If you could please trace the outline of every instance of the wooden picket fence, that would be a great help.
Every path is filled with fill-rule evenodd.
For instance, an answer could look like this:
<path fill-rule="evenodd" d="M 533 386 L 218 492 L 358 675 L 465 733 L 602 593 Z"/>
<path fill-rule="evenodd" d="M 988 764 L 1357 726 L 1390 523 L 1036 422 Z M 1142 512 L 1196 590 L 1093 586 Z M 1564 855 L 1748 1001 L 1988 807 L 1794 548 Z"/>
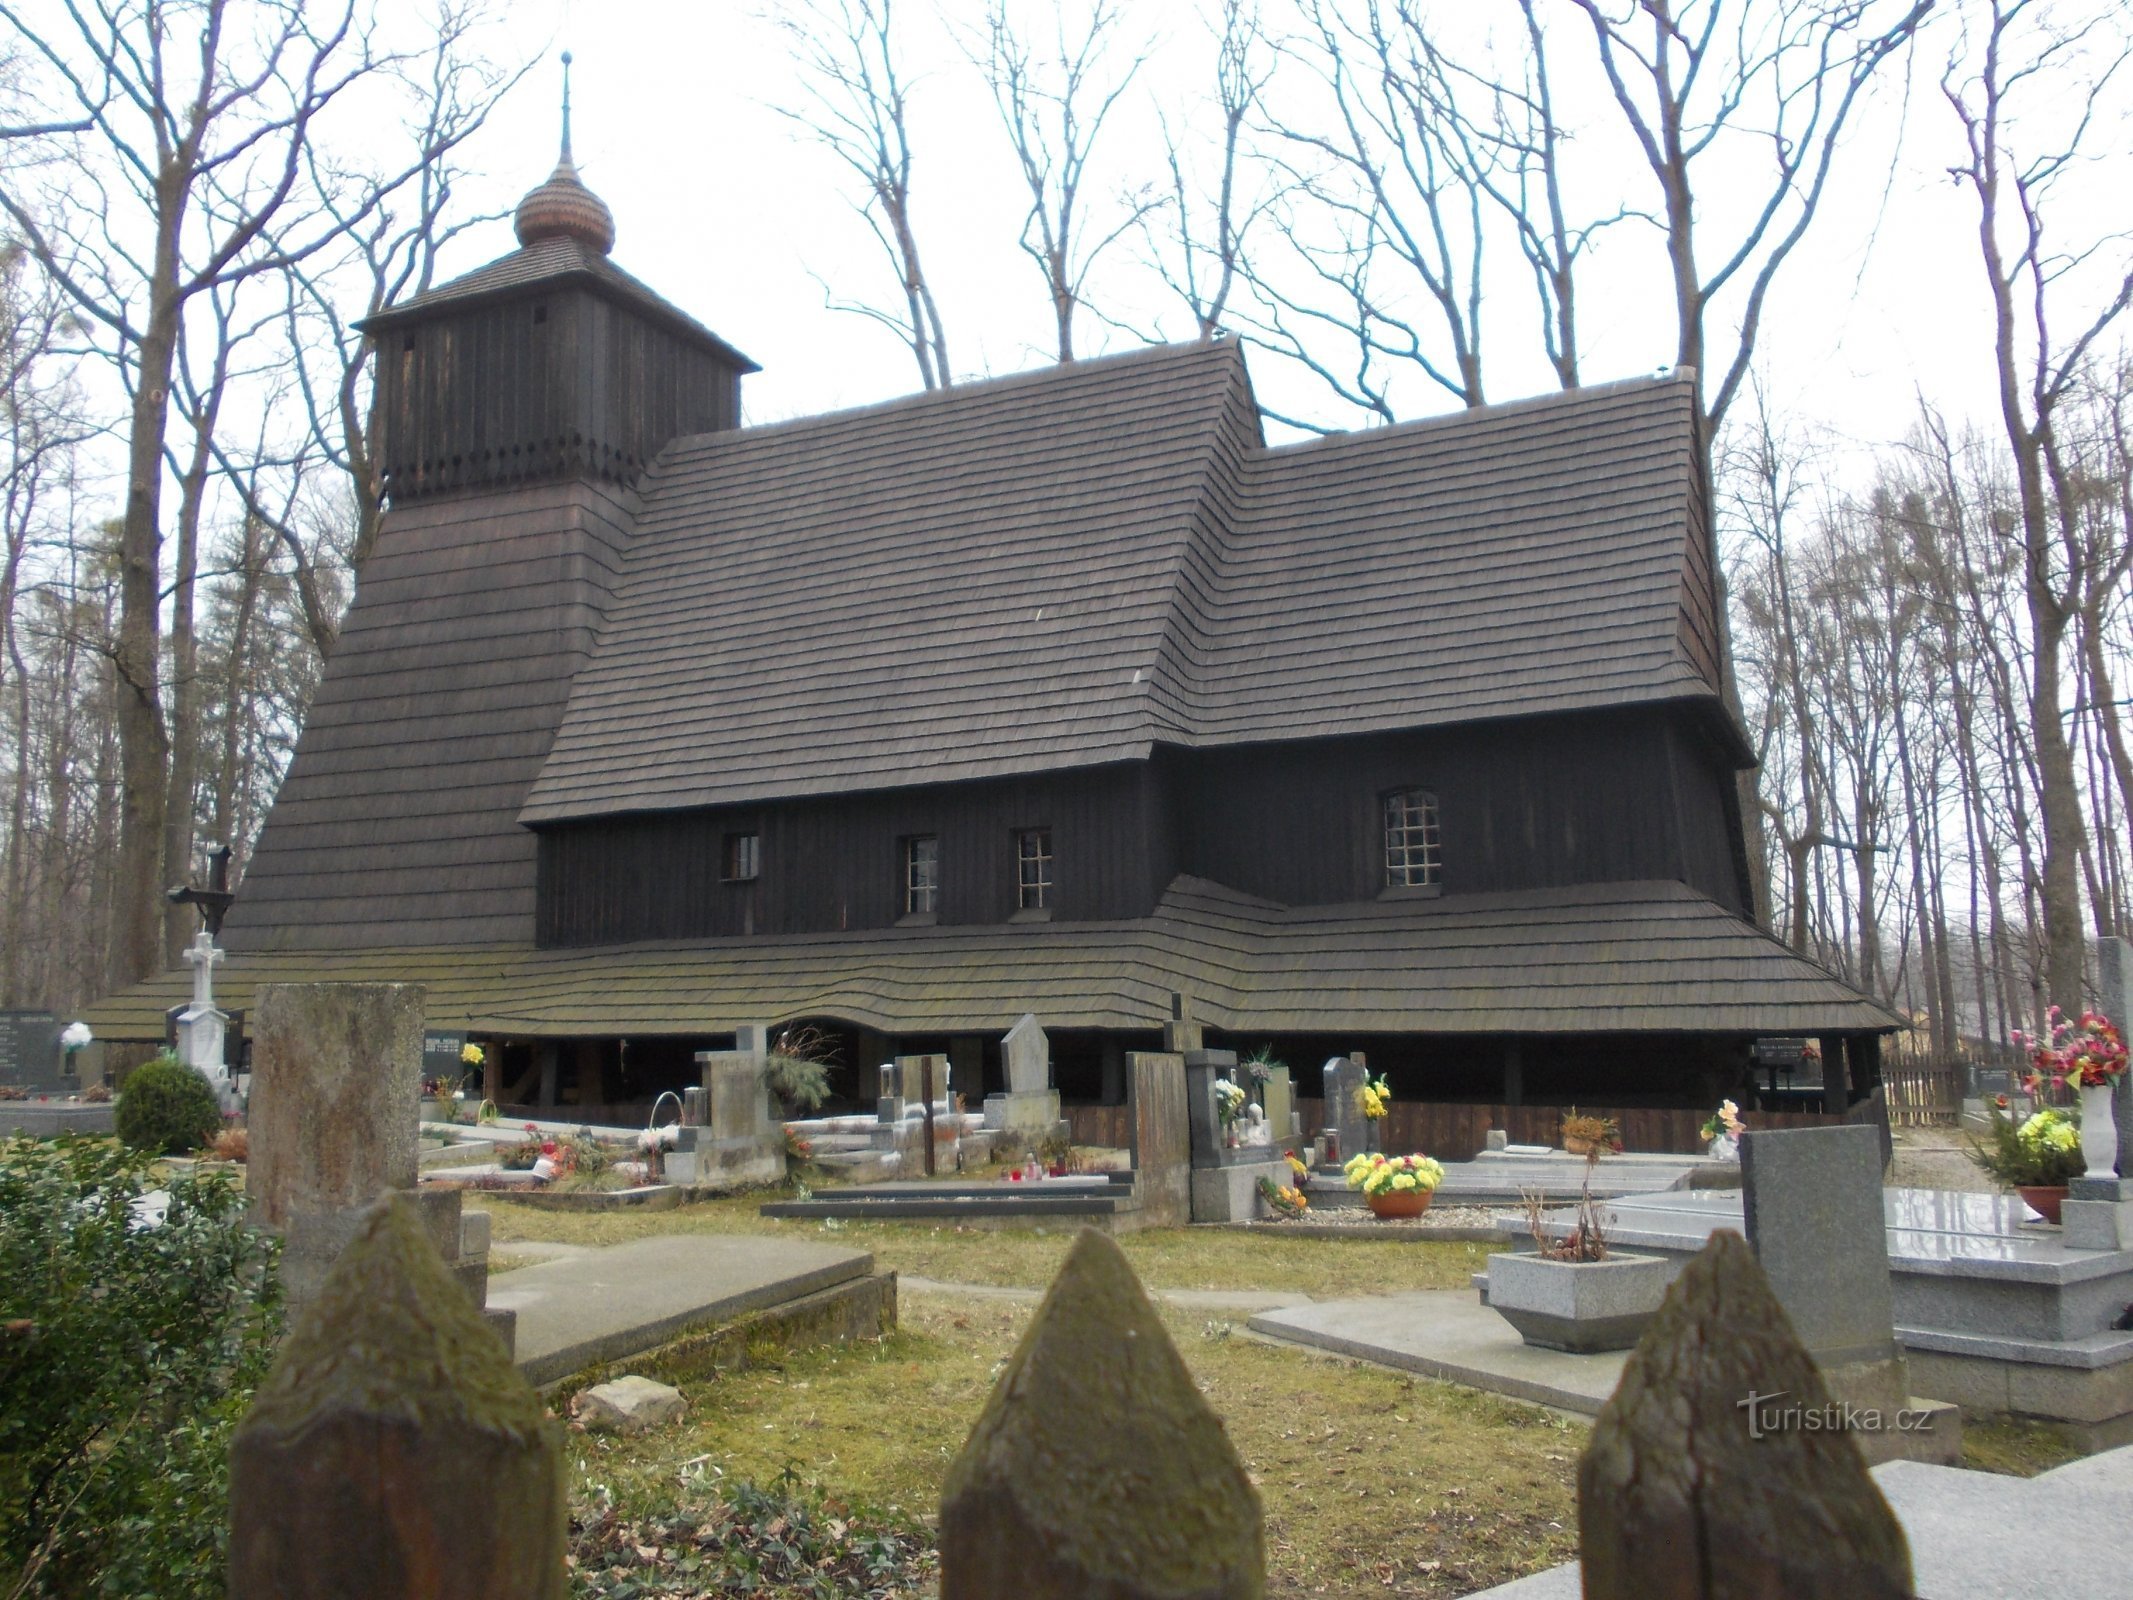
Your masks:
<path fill-rule="evenodd" d="M 389 1200 L 374 1212 L 290 1337 L 232 1443 L 229 1600 L 563 1600 L 566 1574 L 567 1474 L 561 1431 L 445 1267 L 411 1205 Z M 1183 1595 L 1253 1600 L 1266 1592 L 1263 1508 L 1249 1475 L 1115 1242 L 1085 1229 L 944 1481 L 939 1528 L 942 1600 L 1153 1599 Z M 1827 1392 L 1744 1241 L 1724 1231 L 1686 1268 L 1598 1419 L 1579 1466 L 1579 1520 L 1586 1600 L 1715 1600 L 1715 1596 L 1840 1595 L 1853 1600 L 1907 1600 L 1914 1593 L 1904 1535 L 1849 1439 L 1819 1428 L 1755 1435 L 1739 1403 L 1753 1389 L 1827 1408 Z M 1445 1460 L 1439 1481 L 1454 1487 L 1460 1464 Z"/>

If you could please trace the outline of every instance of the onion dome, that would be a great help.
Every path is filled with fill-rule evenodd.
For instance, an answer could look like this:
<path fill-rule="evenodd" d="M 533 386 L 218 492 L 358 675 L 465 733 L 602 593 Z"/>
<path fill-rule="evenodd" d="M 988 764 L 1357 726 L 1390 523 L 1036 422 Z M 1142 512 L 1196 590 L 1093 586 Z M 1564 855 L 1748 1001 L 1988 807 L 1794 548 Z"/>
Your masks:
<path fill-rule="evenodd" d="M 515 234 L 522 247 L 556 237 L 575 238 L 605 255 L 611 252 L 615 239 L 615 224 L 609 207 L 580 180 L 571 153 L 569 86 L 570 54 L 563 54 L 564 86 L 561 153 L 558 165 L 548 179 L 525 195 L 514 213 Z"/>

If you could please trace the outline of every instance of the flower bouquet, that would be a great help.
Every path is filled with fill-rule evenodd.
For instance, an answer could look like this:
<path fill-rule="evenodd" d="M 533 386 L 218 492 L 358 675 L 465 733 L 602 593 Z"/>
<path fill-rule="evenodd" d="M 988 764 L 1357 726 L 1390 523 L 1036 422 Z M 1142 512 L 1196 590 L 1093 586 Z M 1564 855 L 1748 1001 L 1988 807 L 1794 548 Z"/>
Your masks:
<path fill-rule="evenodd" d="M 2048 1042 L 2016 1036 L 2031 1047 L 2031 1092 L 2040 1093 L 2046 1080 L 2062 1089 L 2078 1090 L 2080 1107 L 2080 1144 L 2086 1171 L 2076 1175 L 2105 1180 L 2115 1178 L 2118 1139 L 2113 1106 L 2114 1087 L 2128 1070 L 2128 1051 L 2118 1028 L 2101 1012 L 2085 1011 L 2076 1024 L 2067 1022 L 2058 1007 L 2050 1009 L 2050 1037 Z"/>
<path fill-rule="evenodd" d="M 1392 1097 L 1387 1083 L 1382 1076 L 1375 1080 L 1365 1079 L 1358 1093 L 1364 1118 L 1371 1121 L 1381 1121 L 1388 1116 Z"/>
<path fill-rule="evenodd" d="M 1248 1092 L 1239 1084 L 1227 1078 L 1217 1077 L 1212 1086 L 1214 1109 L 1227 1144 L 1234 1146 L 1239 1143 L 1237 1125 L 1245 1118 L 1249 1102 Z"/>
<path fill-rule="evenodd" d="M 1308 1197 L 1295 1185 L 1277 1185 L 1273 1179 L 1262 1177 L 1258 1184 L 1259 1191 L 1273 1216 L 1281 1221 L 1303 1216 L 1309 1209 Z"/>
<path fill-rule="evenodd" d="M 1721 1161 L 1739 1161 L 1739 1137 L 1744 1131 L 1744 1124 L 1732 1099 L 1722 1101 L 1717 1111 L 1701 1126 L 1701 1136 L 1709 1147 L 1708 1152 L 1710 1159 Z"/>
<path fill-rule="evenodd" d="M 1970 1157 L 1988 1174 L 2017 1193 L 2030 1208 L 2052 1224 L 2060 1221 L 2060 1207 L 2071 1179 L 2083 1174 L 2084 1166 L 2079 1125 L 2065 1108 L 2045 1107 L 2016 1123 L 1995 1104 L 1991 1111 L 1990 1144 L 1971 1141 Z"/>
<path fill-rule="evenodd" d="M 1440 1163 L 1420 1153 L 1391 1158 L 1379 1153 L 1365 1153 L 1348 1160 L 1343 1169 L 1349 1187 L 1361 1192 L 1374 1214 L 1381 1217 L 1416 1216 L 1426 1210 L 1445 1173 Z"/>

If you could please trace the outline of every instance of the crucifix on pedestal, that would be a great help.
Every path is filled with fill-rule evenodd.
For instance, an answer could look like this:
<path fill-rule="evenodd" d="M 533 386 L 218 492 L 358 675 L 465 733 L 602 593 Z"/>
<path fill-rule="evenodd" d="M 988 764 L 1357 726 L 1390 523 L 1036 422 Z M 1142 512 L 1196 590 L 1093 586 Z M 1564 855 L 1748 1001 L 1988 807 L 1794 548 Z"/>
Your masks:
<path fill-rule="evenodd" d="M 200 1072 L 216 1089 L 226 1108 L 234 1101 L 234 1087 L 225 1058 L 227 1016 L 214 1004 L 212 968 L 226 956 L 213 942 L 234 896 L 228 887 L 229 848 L 225 846 L 210 852 L 211 880 L 209 888 L 178 886 L 167 891 L 167 897 L 173 904 L 198 906 L 203 926 L 182 958 L 194 969 L 192 1002 L 177 1018 L 179 1057 Z"/>

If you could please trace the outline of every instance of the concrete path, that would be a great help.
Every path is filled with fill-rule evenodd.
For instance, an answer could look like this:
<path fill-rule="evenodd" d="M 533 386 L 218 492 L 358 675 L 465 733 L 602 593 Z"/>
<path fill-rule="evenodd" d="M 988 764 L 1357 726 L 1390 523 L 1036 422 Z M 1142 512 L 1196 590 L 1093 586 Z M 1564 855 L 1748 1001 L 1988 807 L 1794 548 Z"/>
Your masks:
<path fill-rule="evenodd" d="M 616 1246 L 585 1250 L 500 1275 L 491 1285 L 487 1304 L 517 1312 L 516 1365 L 536 1385 L 552 1382 L 597 1362 L 620 1360 L 654 1348 L 691 1327 L 719 1322 L 807 1295 L 872 1272 L 872 1254 L 823 1244 L 766 1237 L 696 1235 L 651 1237 Z"/>
<path fill-rule="evenodd" d="M 1919 1600 L 2126 1600 L 2133 1592 L 2133 1449 L 2128 1446 L 2025 1479 L 1912 1462 L 1892 1462 L 1873 1469 L 1873 1476 L 1907 1532 Z M 1572 1563 L 1484 1592 L 1473 1600 L 1579 1600 L 1582 1587 L 1577 1563 Z"/>
<path fill-rule="evenodd" d="M 1248 1327 L 1261 1335 L 1587 1415 L 1595 1415 L 1618 1382 L 1628 1352 L 1576 1355 L 1529 1347 L 1500 1315 L 1479 1303 L 1472 1289 L 1423 1291 L 1295 1306 L 1252 1316 Z"/>
<path fill-rule="evenodd" d="M 1151 1299 L 1183 1309 L 1219 1312 L 1251 1313 L 1312 1304 L 1310 1296 L 1295 1292 L 1239 1290 L 1150 1290 Z M 911 1276 L 900 1276 L 898 1293 L 1017 1303 L 1036 1303 L 1046 1291 L 1034 1288 L 952 1283 Z"/>

